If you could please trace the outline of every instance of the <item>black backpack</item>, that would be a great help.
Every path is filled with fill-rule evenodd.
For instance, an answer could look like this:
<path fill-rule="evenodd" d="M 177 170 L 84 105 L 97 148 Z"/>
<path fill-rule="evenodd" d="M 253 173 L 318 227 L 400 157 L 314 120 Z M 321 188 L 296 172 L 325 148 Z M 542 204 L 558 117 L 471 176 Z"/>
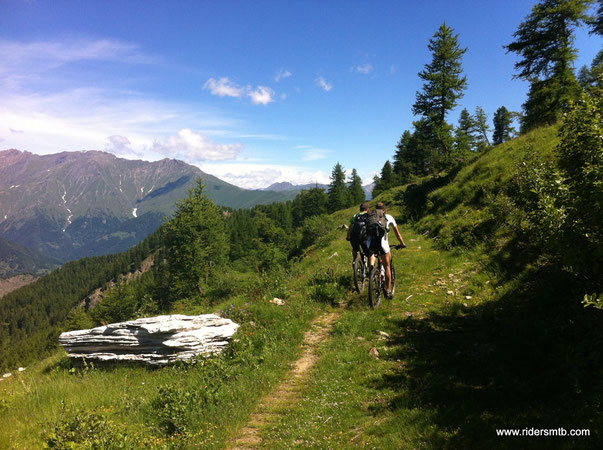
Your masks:
<path fill-rule="evenodd" d="M 387 220 L 385 216 L 385 212 L 380 209 L 376 209 L 367 214 L 366 223 L 367 235 L 378 238 L 382 238 L 386 234 L 387 230 Z"/>
<path fill-rule="evenodd" d="M 366 221 L 368 216 L 368 212 L 363 214 L 357 214 L 353 223 L 350 236 L 350 242 L 354 244 L 359 244 L 367 240 L 367 230 Z"/>

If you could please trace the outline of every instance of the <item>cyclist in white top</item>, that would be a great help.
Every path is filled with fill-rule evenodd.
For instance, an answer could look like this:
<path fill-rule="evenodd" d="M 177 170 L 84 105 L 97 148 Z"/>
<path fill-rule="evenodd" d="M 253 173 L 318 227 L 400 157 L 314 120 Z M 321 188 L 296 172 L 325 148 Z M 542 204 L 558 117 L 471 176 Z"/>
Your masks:
<path fill-rule="evenodd" d="M 391 257 L 390 248 L 388 240 L 388 234 L 391 228 L 393 228 L 395 234 L 400 244 L 397 248 L 406 248 L 403 238 L 398 229 L 397 224 L 393 216 L 387 214 L 387 208 L 383 202 L 378 202 L 375 209 L 381 209 L 385 213 L 385 217 L 387 221 L 386 226 L 386 231 L 383 237 L 370 245 L 372 251 L 374 252 L 371 258 L 370 265 L 374 266 L 375 253 L 379 253 L 385 270 L 387 289 L 386 296 L 391 299 L 393 296 L 391 292 Z"/>

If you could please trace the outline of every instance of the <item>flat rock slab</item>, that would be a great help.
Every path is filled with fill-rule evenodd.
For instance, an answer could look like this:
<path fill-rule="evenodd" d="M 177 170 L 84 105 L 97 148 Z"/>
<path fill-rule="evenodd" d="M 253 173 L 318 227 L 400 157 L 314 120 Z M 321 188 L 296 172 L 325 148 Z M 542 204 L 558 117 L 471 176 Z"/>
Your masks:
<path fill-rule="evenodd" d="M 70 358 L 90 360 L 100 362 L 137 362 L 153 365 L 163 365 L 190 360 L 199 355 L 204 356 L 221 352 L 240 325 L 230 320 L 211 314 L 194 316 L 178 315 L 166 315 L 117 323 L 85 330 L 79 330 L 62 333 L 59 338 L 59 344 L 65 348 Z"/>

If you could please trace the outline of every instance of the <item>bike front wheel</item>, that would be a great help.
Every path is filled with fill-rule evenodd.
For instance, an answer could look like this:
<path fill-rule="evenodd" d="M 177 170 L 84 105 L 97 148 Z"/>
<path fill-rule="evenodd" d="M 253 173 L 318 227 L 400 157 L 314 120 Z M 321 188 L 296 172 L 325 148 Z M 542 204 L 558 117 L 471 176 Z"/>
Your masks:
<path fill-rule="evenodd" d="M 390 270 L 391 270 L 391 292 L 392 298 L 395 293 L 396 287 L 396 275 L 394 267 L 392 263 Z"/>
<path fill-rule="evenodd" d="M 370 271 L 369 282 L 369 304 L 373 309 L 378 307 L 381 304 L 382 288 L 381 271 L 379 267 L 375 267 Z"/>
<path fill-rule="evenodd" d="M 365 264 L 363 258 L 358 254 L 356 258 L 353 262 L 353 269 L 354 287 L 358 293 L 362 293 L 365 287 L 366 279 L 366 269 Z"/>

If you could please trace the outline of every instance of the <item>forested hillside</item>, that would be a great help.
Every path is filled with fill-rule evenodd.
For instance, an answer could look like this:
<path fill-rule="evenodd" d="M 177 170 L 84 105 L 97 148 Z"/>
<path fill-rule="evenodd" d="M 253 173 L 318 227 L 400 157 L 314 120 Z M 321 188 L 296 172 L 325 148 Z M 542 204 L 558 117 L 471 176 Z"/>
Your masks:
<path fill-rule="evenodd" d="M 8 278 L 17 274 L 33 274 L 38 275 L 46 273 L 57 267 L 59 262 L 50 258 L 43 256 L 39 252 L 0 237 L 0 255 L 3 255 L 0 259 L 0 278 Z"/>

